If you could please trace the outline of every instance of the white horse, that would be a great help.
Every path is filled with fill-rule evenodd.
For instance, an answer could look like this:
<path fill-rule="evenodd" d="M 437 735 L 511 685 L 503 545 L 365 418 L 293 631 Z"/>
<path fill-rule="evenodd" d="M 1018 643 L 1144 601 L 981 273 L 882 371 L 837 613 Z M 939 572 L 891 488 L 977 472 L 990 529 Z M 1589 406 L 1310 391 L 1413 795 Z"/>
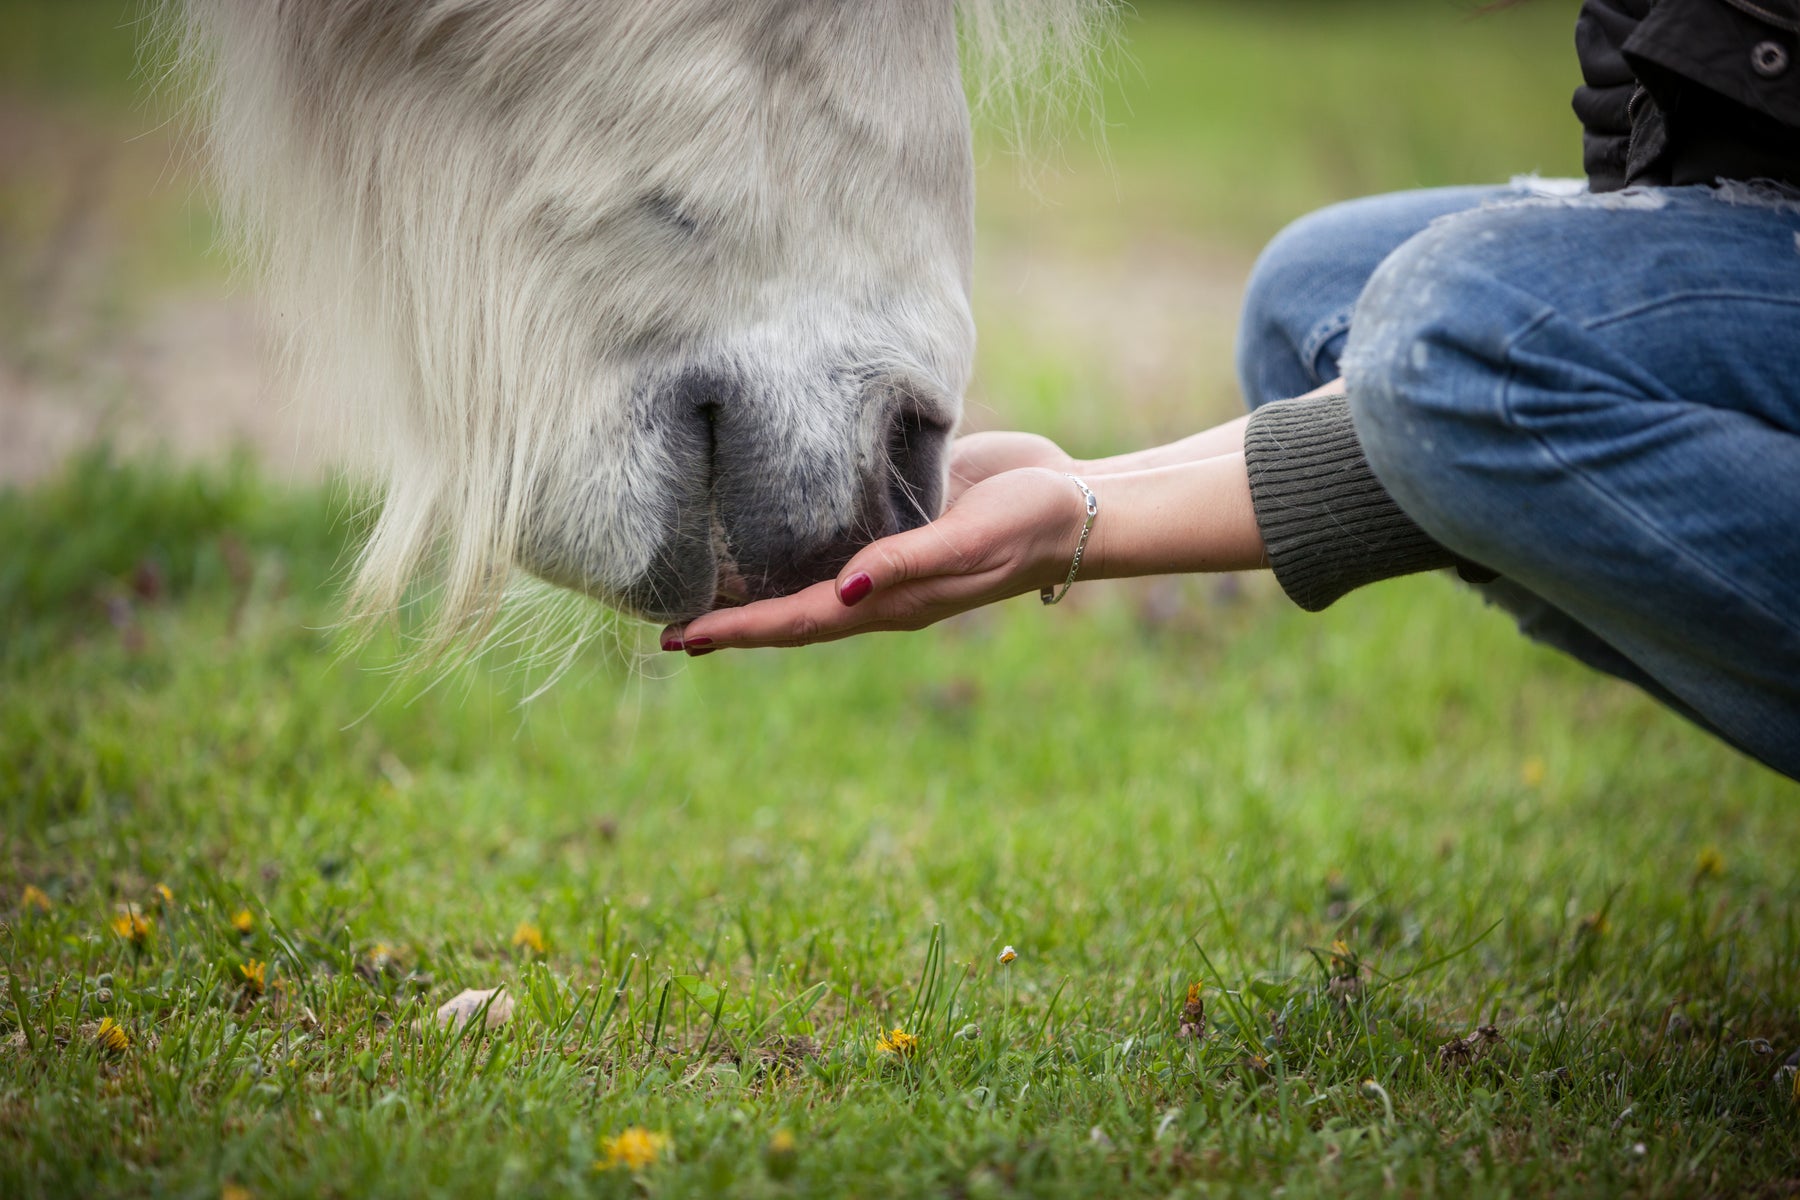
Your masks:
<path fill-rule="evenodd" d="M 477 0 L 187 0 L 181 46 L 205 77 L 211 151 L 235 229 L 265 267 L 274 307 L 292 335 L 300 391 L 330 401 L 384 483 L 385 498 L 351 594 L 359 616 L 394 612 L 421 570 L 441 580 L 434 627 L 446 641 L 479 632 L 493 618 L 515 567 L 653 620 L 689 619 L 721 602 L 776 595 L 832 575 L 857 545 L 936 516 L 975 341 L 970 311 L 973 165 L 957 33 L 979 63 L 984 85 L 1014 91 L 1080 70 L 1106 0 Z"/>

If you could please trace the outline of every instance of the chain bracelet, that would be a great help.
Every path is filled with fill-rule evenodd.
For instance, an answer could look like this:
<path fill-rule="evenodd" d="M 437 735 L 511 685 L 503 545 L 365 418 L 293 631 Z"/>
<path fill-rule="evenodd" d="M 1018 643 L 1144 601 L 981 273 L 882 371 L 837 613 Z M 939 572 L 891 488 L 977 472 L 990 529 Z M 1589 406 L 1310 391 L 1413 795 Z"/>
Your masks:
<path fill-rule="evenodd" d="M 1085 520 L 1068 574 L 1059 593 L 1055 587 L 1046 586 L 1040 590 L 1040 601 L 1047 606 L 1058 604 L 1067 595 L 1079 572 L 1085 550 L 1099 511 L 1099 498 L 1084 481 L 1072 474 L 1067 474 L 1068 478 L 1081 490 L 1085 501 Z"/>

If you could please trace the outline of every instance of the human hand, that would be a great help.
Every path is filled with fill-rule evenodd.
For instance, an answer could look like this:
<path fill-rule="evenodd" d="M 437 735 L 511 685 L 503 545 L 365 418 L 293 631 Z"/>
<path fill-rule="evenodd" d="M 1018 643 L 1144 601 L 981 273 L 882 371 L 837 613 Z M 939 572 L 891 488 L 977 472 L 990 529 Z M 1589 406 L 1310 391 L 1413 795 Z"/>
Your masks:
<path fill-rule="evenodd" d="M 663 632 L 662 648 L 697 655 L 728 647 L 795 646 L 833 640 L 864 632 L 918 629 L 973 608 L 1063 581 L 1086 515 L 1081 494 L 1062 473 L 1037 467 L 1000 472 L 973 485 L 935 522 L 873 543 L 859 551 L 835 578 L 790 595 L 714 612 Z"/>
<path fill-rule="evenodd" d="M 1043 468 L 1060 473 L 1077 473 L 1078 464 L 1051 439 L 1036 434 L 1008 431 L 992 431 L 973 434 L 958 438 L 952 445 L 946 502 L 953 503 L 966 491 L 982 481 L 1007 471 L 1025 468 Z"/>

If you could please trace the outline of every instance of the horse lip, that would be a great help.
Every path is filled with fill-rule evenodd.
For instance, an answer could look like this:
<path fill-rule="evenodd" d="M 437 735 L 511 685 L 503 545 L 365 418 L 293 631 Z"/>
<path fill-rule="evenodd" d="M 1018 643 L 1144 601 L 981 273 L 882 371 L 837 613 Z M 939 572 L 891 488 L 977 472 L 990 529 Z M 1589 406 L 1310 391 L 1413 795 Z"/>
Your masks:
<path fill-rule="evenodd" d="M 712 539 L 715 562 L 715 608 L 737 607 L 748 603 L 751 599 L 749 585 L 736 564 L 724 527 L 715 510 L 712 522 Z"/>
<path fill-rule="evenodd" d="M 729 560 L 721 560 L 716 584 L 715 607 L 736 607 L 749 603 L 751 599 L 748 583 Z"/>

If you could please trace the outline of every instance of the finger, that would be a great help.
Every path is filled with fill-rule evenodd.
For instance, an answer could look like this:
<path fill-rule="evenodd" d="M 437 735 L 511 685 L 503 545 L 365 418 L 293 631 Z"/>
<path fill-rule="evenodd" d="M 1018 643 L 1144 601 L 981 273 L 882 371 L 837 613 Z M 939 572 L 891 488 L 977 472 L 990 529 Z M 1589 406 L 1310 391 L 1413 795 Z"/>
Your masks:
<path fill-rule="evenodd" d="M 835 584 L 837 599 L 846 607 L 858 605 L 876 592 L 886 592 L 901 584 L 939 576 L 968 574 L 974 567 L 972 556 L 964 547 L 964 535 L 954 508 L 932 523 L 876 541 L 856 553 L 839 573 Z"/>
<path fill-rule="evenodd" d="M 866 623 L 838 600 L 834 581 L 826 581 L 786 596 L 713 612 L 691 621 L 678 632 L 677 645 L 672 646 L 692 654 L 718 648 L 799 645 L 844 636 Z"/>
<path fill-rule="evenodd" d="M 953 464 L 948 473 L 945 495 L 945 505 L 946 511 L 957 503 L 970 489 L 991 478 L 999 472 L 991 468 L 991 464 L 968 462 L 960 465 Z"/>
<path fill-rule="evenodd" d="M 976 434 L 958 440 L 955 444 L 951 462 L 947 474 L 946 503 L 953 503 L 970 488 L 1004 469 L 1005 463 L 996 461 L 996 455 L 991 444 L 991 435 Z"/>
<path fill-rule="evenodd" d="M 795 594 L 709 614 L 694 621 L 664 641 L 664 649 L 684 649 L 691 655 L 707 654 L 717 649 L 801 646 L 842 639 L 860 633 L 918 629 L 1005 596 L 1004 572 L 991 571 L 964 576 L 937 576 L 895 585 L 874 601 L 854 609 L 839 602 L 828 581 Z"/>

